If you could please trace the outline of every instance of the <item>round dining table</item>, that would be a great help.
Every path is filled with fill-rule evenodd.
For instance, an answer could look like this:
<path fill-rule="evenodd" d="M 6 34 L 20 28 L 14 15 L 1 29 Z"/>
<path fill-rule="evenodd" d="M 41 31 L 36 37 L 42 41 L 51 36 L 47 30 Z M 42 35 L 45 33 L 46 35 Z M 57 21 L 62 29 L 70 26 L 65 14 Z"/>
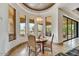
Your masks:
<path fill-rule="evenodd" d="M 41 50 L 44 55 L 44 44 L 48 41 L 45 39 L 37 39 L 36 42 L 41 44 Z"/>

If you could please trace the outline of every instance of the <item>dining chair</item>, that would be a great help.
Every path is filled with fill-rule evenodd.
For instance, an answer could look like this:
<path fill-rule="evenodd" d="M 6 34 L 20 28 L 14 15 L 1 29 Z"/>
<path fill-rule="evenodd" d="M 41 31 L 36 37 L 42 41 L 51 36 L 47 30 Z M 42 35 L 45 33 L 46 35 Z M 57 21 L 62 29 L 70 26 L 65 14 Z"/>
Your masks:
<path fill-rule="evenodd" d="M 36 39 L 34 35 L 29 35 L 28 38 L 28 42 L 29 52 L 29 56 L 32 50 L 35 54 L 36 57 L 37 53 L 37 48 L 38 48 L 36 43 Z"/>
<path fill-rule="evenodd" d="M 46 42 L 44 46 L 45 47 L 50 48 L 51 54 L 52 52 L 52 47 L 54 35 L 53 33 L 51 40 Z"/>

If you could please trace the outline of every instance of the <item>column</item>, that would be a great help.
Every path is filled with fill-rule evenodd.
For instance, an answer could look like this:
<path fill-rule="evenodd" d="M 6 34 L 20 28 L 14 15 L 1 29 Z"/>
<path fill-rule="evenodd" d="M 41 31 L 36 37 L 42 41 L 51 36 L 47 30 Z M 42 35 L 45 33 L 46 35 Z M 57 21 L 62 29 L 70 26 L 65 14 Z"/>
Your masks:
<path fill-rule="evenodd" d="M 34 31 L 35 29 L 35 35 L 37 39 L 38 37 L 38 26 L 37 22 L 37 18 L 36 16 L 34 20 L 35 22 L 35 27 Z"/>
<path fill-rule="evenodd" d="M 19 16 L 20 16 L 17 8 L 16 11 L 16 40 L 19 40 L 20 38 L 20 20 Z"/>
<path fill-rule="evenodd" d="M 4 55 L 8 50 L 9 46 L 8 47 L 9 42 L 9 38 L 8 27 L 8 4 L 6 3 L 0 3 L 0 55 Z"/>
<path fill-rule="evenodd" d="M 42 33 L 44 34 L 45 37 L 46 31 L 45 21 L 45 17 L 42 17 L 43 21 Z"/>
<path fill-rule="evenodd" d="M 63 27 L 63 16 L 61 12 L 61 11 L 58 10 L 58 43 L 62 43 L 63 41 L 63 29 L 62 31 Z"/>
<path fill-rule="evenodd" d="M 28 36 L 29 32 L 29 21 L 30 17 L 29 14 L 26 14 L 26 38 Z"/>

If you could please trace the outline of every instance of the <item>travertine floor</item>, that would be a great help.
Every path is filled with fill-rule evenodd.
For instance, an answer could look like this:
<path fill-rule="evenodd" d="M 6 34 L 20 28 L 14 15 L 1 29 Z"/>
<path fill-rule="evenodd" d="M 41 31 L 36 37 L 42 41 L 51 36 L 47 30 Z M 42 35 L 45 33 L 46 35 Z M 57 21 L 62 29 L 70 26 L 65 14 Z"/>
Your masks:
<path fill-rule="evenodd" d="M 79 38 L 75 38 L 77 39 L 70 40 L 60 45 L 53 44 L 53 51 L 52 55 L 50 51 L 46 51 L 46 49 L 44 54 L 43 54 L 40 52 L 38 56 L 53 56 L 59 53 L 59 52 L 63 52 L 64 53 L 78 46 L 79 46 Z M 17 46 L 17 50 L 16 48 L 14 51 L 12 51 L 10 56 L 28 56 L 28 51 L 27 44 L 24 44 L 18 47 Z M 30 55 L 35 55 L 33 53 Z"/>

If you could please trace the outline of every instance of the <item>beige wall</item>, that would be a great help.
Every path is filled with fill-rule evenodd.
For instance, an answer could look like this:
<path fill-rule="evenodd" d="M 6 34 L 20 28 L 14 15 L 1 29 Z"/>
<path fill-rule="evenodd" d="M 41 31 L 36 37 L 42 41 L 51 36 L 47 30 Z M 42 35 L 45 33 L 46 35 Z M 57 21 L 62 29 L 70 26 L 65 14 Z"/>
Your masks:
<path fill-rule="evenodd" d="M 8 4 L 6 3 L 1 3 L 0 6 L 0 55 L 4 55 L 8 50 L 9 45 L 8 47 L 9 40 L 8 35 Z"/>

